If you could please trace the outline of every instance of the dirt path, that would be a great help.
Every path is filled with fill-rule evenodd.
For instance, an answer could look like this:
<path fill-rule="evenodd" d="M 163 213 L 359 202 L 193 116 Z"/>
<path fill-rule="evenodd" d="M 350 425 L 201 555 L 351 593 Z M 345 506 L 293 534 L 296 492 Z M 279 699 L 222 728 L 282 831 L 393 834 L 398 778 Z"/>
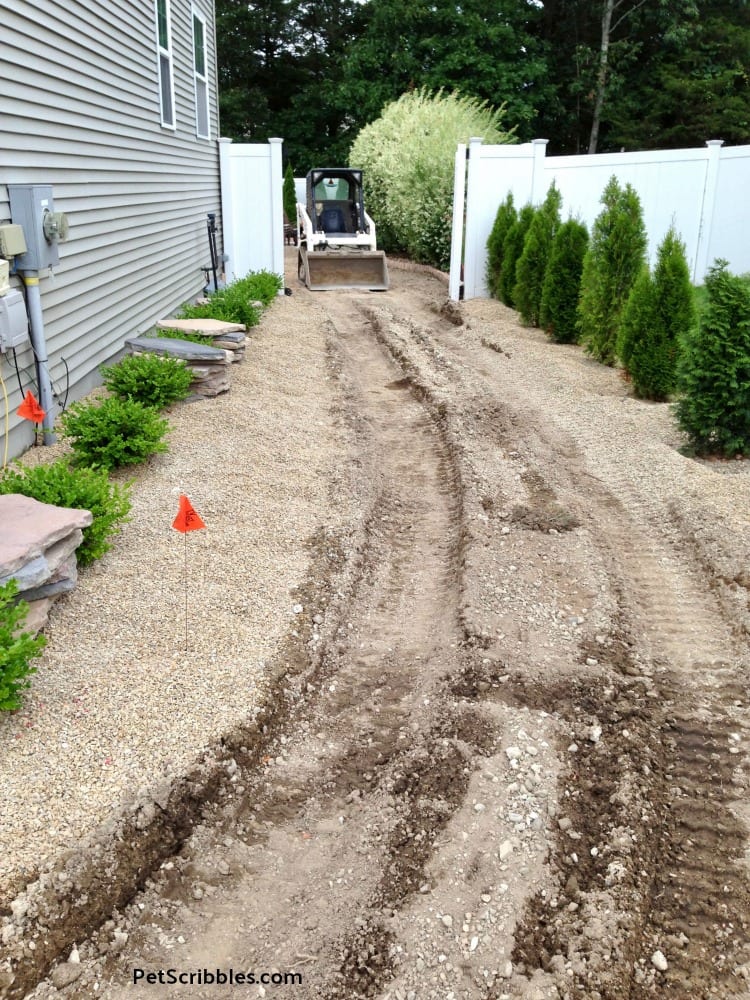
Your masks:
<path fill-rule="evenodd" d="M 284 724 L 272 732 L 260 768 L 237 769 L 236 797 L 217 807 L 126 909 L 113 915 L 56 973 L 68 996 L 123 998 L 133 994 L 134 971 L 194 976 L 193 982 L 141 984 L 151 997 L 280 996 L 327 999 L 428 1000 L 722 998 L 747 996 L 750 965 L 746 855 L 748 708 L 746 693 L 747 639 L 748 473 L 699 465 L 680 456 L 666 410 L 635 402 L 615 374 L 586 361 L 576 348 L 554 349 L 494 302 L 441 310 L 445 289 L 429 276 L 396 270 L 387 296 L 329 293 L 316 297 L 330 317 L 329 361 L 350 443 L 350 473 L 366 514 L 357 561 L 326 609 L 306 605 L 300 613 L 321 635 L 310 669 L 291 690 Z M 201 969 L 267 974 L 266 981 L 217 985 L 196 978 Z M 58 992 L 48 980 L 33 993 L 38 999 Z"/>

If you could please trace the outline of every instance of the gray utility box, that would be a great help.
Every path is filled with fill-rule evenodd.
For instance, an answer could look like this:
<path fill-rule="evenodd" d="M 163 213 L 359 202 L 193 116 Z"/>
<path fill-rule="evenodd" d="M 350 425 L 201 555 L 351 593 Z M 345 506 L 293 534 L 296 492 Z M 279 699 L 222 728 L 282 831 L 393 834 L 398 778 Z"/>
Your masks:
<path fill-rule="evenodd" d="M 15 257 L 15 264 L 17 271 L 41 271 L 57 265 L 59 261 L 57 241 L 50 241 L 46 238 L 44 230 L 44 217 L 46 212 L 53 213 L 54 208 L 51 185 L 8 184 L 8 188 L 12 223 L 22 226 L 28 251 Z"/>
<path fill-rule="evenodd" d="M 0 297 L 0 353 L 16 348 L 28 341 L 28 321 L 22 293 L 16 290 L 12 290 Z"/>

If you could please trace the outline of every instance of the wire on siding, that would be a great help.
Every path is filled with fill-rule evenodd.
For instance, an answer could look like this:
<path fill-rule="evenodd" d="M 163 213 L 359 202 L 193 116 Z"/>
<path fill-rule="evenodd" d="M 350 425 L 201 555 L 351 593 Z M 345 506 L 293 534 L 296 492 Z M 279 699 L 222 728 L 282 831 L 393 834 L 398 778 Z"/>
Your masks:
<path fill-rule="evenodd" d="M 2 390 L 4 400 L 5 422 L 5 438 L 3 462 L 2 468 L 7 467 L 7 463 L 9 447 L 9 436 L 10 432 L 9 419 L 9 405 L 8 394 L 5 383 L 2 377 L 2 373 L 0 370 L 0 386 Z"/>

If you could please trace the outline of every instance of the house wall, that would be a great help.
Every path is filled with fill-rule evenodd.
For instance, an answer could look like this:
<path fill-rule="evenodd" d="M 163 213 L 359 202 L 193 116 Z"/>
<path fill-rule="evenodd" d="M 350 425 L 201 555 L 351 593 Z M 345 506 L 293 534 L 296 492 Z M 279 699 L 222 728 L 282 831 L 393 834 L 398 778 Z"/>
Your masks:
<path fill-rule="evenodd" d="M 469 143 L 463 271 L 465 298 L 486 296 L 486 245 L 498 207 L 512 191 L 516 206 L 541 203 L 553 181 L 563 197 L 562 218 L 577 217 L 590 228 L 602 209 L 601 196 L 608 181 L 614 173 L 622 185 L 630 183 L 640 196 L 648 239 L 649 259 L 654 262 L 657 249 L 672 222 L 685 243 L 693 281 L 699 285 L 716 257 L 726 258 L 734 272 L 750 271 L 750 244 L 745 236 L 750 228 L 750 200 L 745 196 L 750 186 L 750 146 L 723 148 L 720 142 L 710 141 L 703 148 L 611 154 L 545 157 L 545 139 L 517 146 L 483 146 L 479 138 Z"/>
<path fill-rule="evenodd" d="M 3 7 L 2 43 L 0 47 L 0 222 L 10 221 L 7 183 L 52 184 L 55 210 L 66 212 L 71 227 L 67 242 L 59 244 L 60 264 L 39 282 L 53 389 L 60 399 L 76 400 L 100 380 L 96 370 L 120 352 L 125 338 L 148 330 L 160 318 L 200 292 L 205 280 L 201 268 L 209 262 L 206 213 L 220 214 L 215 20 L 212 0 L 170 0 L 176 129 L 161 126 L 155 0 L 17 0 Z M 197 139 L 193 68 L 192 8 L 205 17 L 209 94 L 210 139 Z M 12 357 L 0 354 L 0 371 L 9 394 L 10 455 L 17 454 L 31 441 L 31 427 L 14 416 L 21 397 Z M 17 352 L 23 388 L 35 391 L 33 357 L 29 349 Z M 0 408 L 0 460 L 7 430 L 4 411 Z"/>

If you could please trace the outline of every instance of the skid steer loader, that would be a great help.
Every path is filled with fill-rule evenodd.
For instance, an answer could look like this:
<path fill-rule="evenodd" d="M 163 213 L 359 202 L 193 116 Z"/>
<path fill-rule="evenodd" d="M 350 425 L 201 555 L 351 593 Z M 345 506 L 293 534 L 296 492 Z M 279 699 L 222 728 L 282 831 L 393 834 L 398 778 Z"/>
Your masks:
<path fill-rule="evenodd" d="M 297 203 L 298 270 L 300 279 L 312 290 L 354 289 L 387 290 L 389 283 L 385 253 L 377 250 L 375 224 L 364 209 L 362 189 L 362 171 L 348 168 L 315 168 L 306 177 L 306 204 Z"/>

